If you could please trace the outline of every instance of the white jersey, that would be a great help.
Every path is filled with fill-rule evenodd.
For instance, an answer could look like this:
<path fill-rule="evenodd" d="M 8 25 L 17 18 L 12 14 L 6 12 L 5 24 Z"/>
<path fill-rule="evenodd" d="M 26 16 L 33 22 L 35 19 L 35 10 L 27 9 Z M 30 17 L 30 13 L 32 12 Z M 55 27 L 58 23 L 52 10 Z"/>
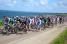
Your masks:
<path fill-rule="evenodd" d="M 32 24 L 32 19 L 30 19 L 30 24 Z"/>
<path fill-rule="evenodd" d="M 57 21 L 59 24 L 59 18 L 58 16 Z"/>

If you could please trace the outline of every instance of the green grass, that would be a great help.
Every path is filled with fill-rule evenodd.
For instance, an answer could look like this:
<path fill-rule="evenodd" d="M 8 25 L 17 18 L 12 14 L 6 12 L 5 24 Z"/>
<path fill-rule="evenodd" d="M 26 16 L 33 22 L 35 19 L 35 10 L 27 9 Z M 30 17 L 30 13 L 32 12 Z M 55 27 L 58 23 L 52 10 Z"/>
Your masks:
<path fill-rule="evenodd" d="M 53 44 L 67 44 L 67 28 L 65 31 L 60 34 L 57 38 L 53 40 L 54 41 L 50 43 Z"/>
<path fill-rule="evenodd" d="M 3 23 L 1 19 L 0 22 L 0 26 L 3 26 Z"/>

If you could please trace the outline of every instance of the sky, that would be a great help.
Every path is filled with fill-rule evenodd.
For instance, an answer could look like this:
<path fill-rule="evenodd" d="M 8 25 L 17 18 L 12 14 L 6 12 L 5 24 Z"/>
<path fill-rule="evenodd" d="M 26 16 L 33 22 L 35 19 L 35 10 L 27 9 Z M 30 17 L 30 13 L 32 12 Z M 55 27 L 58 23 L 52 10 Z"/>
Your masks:
<path fill-rule="evenodd" d="M 67 0 L 0 0 L 0 10 L 5 10 L 18 11 L 31 12 L 42 12 L 55 13 L 67 13 Z"/>

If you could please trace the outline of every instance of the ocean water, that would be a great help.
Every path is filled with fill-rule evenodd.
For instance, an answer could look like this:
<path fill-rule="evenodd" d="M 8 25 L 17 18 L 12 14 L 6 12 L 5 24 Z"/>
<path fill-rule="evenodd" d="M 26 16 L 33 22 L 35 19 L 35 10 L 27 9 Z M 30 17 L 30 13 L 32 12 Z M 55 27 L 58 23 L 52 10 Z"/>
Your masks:
<path fill-rule="evenodd" d="M 5 16 L 11 17 L 18 16 L 36 16 L 44 14 L 42 13 L 36 13 L 30 12 L 26 12 L 14 11 L 10 11 L 4 10 L 0 10 L 0 19 L 2 19 L 4 15 Z"/>
<path fill-rule="evenodd" d="M 18 16 L 32 16 L 45 15 L 61 15 L 63 13 L 39 13 L 31 12 L 27 12 L 15 11 L 10 11 L 4 10 L 0 10 L 0 19 L 2 19 L 4 15 L 5 16 L 11 17 Z M 66 12 L 65 14 L 67 14 Z"/>
<path fill-rule="evenodd" d="M 0 10 L 0 19 L 2 19 L 4 15 L 5 16 L 11 17 L 18 16 L 34 16 L 38 15 L 38 13 L 34 13 L 28 12 L 24 12 L 12 11 Z"/>

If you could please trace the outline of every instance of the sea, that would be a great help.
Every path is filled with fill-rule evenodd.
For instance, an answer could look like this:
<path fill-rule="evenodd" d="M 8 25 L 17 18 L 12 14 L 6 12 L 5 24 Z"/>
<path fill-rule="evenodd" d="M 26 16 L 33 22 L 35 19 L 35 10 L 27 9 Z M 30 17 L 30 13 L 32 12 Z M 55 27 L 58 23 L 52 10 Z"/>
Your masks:
<path fill-rule="evenodd" d="M 63 15 L 63 13 L 43 13 L 33 12 L 29 12 L 17 11 L 12 11 L 4 10 L 0 10 L 0 19 L 3 19 L 3 16 L 13 17 L 16 16 L 34 16 L 45 15 L 43 16 L 50 15 Z M 66 12 L 65 14 L 67 14 Z"/>

